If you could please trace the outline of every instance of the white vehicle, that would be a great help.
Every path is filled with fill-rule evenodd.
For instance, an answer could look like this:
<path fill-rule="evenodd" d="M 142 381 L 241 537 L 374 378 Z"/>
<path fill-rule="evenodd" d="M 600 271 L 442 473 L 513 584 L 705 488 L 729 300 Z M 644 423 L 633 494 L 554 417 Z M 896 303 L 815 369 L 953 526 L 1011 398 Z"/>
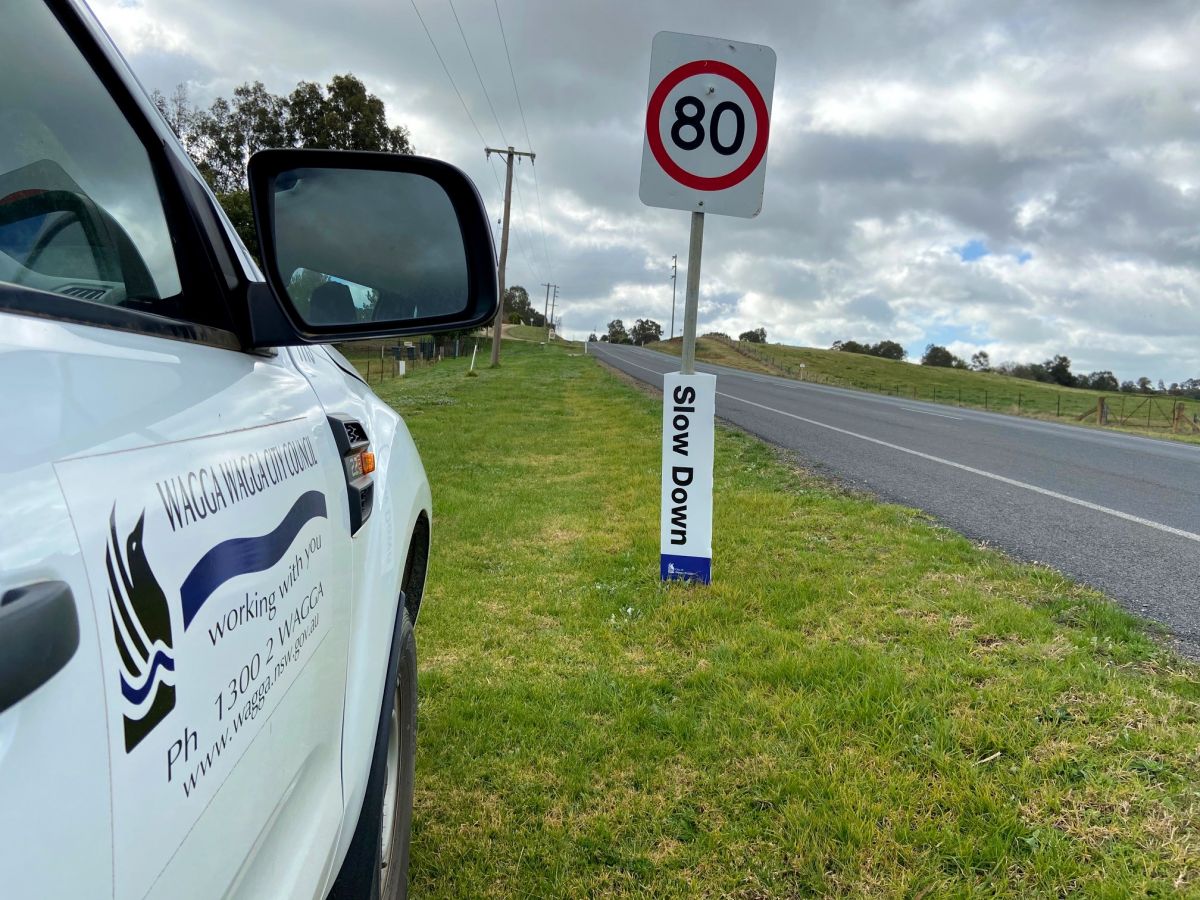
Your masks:
<path fill-rule="evenodd" d="M 87 9 L 72 0 L 5 0 L 0 21 L 0 897 L 15 898 L 400 897 L 406 893 L 416 719 L 416 649 L 412 629 L 420 609 L 430 537 L 430 491 L 419 456 L 400 417 L 376 397 L 328 342 L 472 327 L 489 320 L 497 304 L 494 251 L 483 205 L 467 176 L 437 160 L 379 154 L 278 150 L 255 155 L 249 173 L 265 280 L 176 140 Z"/>

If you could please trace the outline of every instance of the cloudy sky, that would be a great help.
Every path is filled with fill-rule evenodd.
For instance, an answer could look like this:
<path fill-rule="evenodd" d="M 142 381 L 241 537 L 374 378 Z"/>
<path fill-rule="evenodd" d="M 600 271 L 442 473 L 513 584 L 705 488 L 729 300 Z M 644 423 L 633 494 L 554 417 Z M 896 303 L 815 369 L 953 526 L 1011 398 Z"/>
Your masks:
<path fill-rule="evenodd" d="M 928 342 L 944 343 L 963 357 L 985 348 L 995 360 L 1037 360 L 1064 351 L 1077 371 L 1112 368 L 1122 380 L 1144 375 L 1169 382 L 1200 376 L 1200 11 L 1194 2 L 1091 0 L 1087 2 L 805 2 L 498 0 L 530 137 L 518 111 L 493 0 L 457 0 L 454 6 L 490 98 L 486 98 L 447 0 L 415 0 L 482 136 L 491 145 L 534 145 L 538 164 L 518 167 L 509 281 L 525 285 L 540 305 L 546 281 L 558 283 L 565 331 L 582 337 L 614 318 L 652 317 L 666 326 L 671 316 L 670 258 L 679 253 L 681 309 L 689 215 L 641 205 L 638 184 L 651 38 L 663 29 L 769 44 L 778 56 L 764 208 L 756 220 L 707 217 L 700 309 L 701 330 L 741 331 L 763 325 L 771 340 L 822 347 L 840 338 L 900 340 L 917 357 Z M 261 80 L 274 92 L 350 70 L 385 100 L 393 123 L 408 126 L 419 153 L 449 159 L 474 177 L 496 218 L 500 209 L 501 164 L 484 162 L 480 138 L 454 92 L 409 0 L 91 0 L 146 87 L 167 92 L 182 81 L 201 105 L 246 80 Z"/>

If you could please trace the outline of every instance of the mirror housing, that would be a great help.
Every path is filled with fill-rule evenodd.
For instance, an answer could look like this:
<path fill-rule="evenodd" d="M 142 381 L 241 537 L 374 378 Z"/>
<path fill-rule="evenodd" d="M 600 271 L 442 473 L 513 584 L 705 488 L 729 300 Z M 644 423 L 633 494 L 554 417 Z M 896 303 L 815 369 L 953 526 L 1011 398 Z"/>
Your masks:
<path fill-rule="evenodd" d="M 487 212 L 475 186 L 461 170 L 445 162 L 424 157 L 360 151 L 280 149 L 258 151 L 249 161 L 249 187 L 266 283 L 251 283 L 247 296 L 252 347 L 326 343 L 467 329 L 491 323 L 499 301 L 495 253 Z"/>

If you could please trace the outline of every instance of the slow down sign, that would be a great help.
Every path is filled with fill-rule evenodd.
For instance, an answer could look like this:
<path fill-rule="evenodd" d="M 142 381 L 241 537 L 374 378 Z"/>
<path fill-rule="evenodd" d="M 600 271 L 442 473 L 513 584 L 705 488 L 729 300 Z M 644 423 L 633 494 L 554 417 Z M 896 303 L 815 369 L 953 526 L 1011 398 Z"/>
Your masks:
<path fill-rule="evenodd" d="M 660 544 L 660 576 L 662 580 L 689 580 L 709 584 L 711 580 L 712 496 L 715 396 L 716 376 L 709 374 L 664 374 L 664 401 Z"/>

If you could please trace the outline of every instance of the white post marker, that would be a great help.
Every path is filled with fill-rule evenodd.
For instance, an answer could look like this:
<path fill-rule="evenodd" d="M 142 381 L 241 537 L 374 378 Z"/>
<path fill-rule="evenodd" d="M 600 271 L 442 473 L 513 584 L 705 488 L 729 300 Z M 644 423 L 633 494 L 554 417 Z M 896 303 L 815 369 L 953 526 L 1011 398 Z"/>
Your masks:
<path fill-rule="evenodd" d="M 662 580 L 711 581 L 712 481 L 716 376 L 694 372 L 700 270 L 705 212 L 749 218 L 758 215 L 762 205 L 776 56 L 768 46 L 662 31 L 653 38 L 639 197 L 645 205 L 692 212 L 680 373 L 664 375 L 664 395 L 660 572 Z"/>
<path fill-rule="evenodd" d="M 707 584 L 711 581 L 712 535 L 712 495 L 715 395 L 716 375 L 669 373 L 664 376 L 662 471 L 662 502 L 660 526 L 660 576 L 662 580 L 692 580 Z"/>

